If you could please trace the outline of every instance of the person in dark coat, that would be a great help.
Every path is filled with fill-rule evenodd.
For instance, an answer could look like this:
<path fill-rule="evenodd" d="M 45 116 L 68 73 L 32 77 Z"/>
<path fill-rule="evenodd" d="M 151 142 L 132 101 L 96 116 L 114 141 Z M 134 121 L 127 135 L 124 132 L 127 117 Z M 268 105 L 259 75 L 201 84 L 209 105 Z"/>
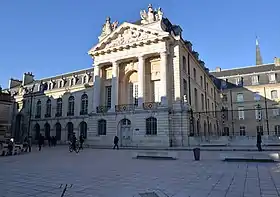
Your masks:
<path fill-rule="evenodd" d="M 259 131 L 257 134 L 257 145 L 258 151 L 262 151 L 262 146 L 261 148 L 262 139 L 261 134 Z"/>
<path fill-rule="evenodd" d="M 80 135 L 80 140 L 79 138 L 80 142 L 80 149 L 83 149 L 83 145 L 84 141 L 83 135 Z"/>
<path fill-rule="evenodd" d="M 118 136 L 115 136 L 114 139 L 114 145 L 113 149 L 115 149 L 117 147 L 118 150 L 119 148 L 118 144 L 119 140 Z"/>
<path fill-rule="evenodd" d="M 39 151 L 41 151 L 41 148 L 44 143 L 44 135 L 43 137 L 40 133 L 38 141 L 39 148 Z"/>

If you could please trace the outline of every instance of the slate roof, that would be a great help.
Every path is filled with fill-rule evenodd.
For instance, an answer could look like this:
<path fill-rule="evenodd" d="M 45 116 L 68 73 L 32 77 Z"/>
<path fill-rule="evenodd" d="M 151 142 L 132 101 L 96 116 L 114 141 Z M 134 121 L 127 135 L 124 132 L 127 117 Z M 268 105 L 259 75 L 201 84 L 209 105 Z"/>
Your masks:
<path fill-rule="evenodd" d="M 218 78 L 221 77 L 232 76 L 237 75 L 241 75 L 255 73 L 263 72 L 274 71 L 279 71 L 280 69 L 280 67 L 279 66 L 275 66 L 275 64 L 266 64 L 257 66 L 243 67 L 234 69 L 230 69 L 219 71 L 221 72 L 211 71 L 211 74 Z"/>

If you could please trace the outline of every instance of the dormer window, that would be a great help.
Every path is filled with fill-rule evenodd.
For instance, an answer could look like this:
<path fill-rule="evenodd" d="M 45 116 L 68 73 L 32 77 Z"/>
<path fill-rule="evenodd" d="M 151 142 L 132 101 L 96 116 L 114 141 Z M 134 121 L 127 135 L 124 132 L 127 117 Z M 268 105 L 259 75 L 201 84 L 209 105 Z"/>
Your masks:
<path fill-rule="evenodd" d="M 240 77 L 236 78 L 236 85 L 239 86 L 243 86 L 243 77 Z"/>
<path fill-rule="evenodd" d="M 48 85 L 48 89 L 51 90 L 52 88 L 52 83 L 49 83 Z"/>
<path fill-rule="evenodd" d="M 258 85 L 259 83 L 259 76 L 257 75 L 253 76 L 252 77 L 252 85 Z"/>
<path fill-rule="evenodd" d="M 276 75 L 277 74 L 273 73 L 268 75 L 269 79 L 269 83 L 275 83 L 276 81 Z"/>

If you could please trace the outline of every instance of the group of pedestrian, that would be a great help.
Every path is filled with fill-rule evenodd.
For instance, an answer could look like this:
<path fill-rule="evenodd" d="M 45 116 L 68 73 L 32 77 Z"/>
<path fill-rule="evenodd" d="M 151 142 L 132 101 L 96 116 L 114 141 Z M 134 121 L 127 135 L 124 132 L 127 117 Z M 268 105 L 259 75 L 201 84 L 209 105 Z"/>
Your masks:
<path fill-rule="evenodd" d="M 54 146 L 56 146 L 57 142 L 56 136 L 50 136 L 47 138 L 49 147 Z"/>

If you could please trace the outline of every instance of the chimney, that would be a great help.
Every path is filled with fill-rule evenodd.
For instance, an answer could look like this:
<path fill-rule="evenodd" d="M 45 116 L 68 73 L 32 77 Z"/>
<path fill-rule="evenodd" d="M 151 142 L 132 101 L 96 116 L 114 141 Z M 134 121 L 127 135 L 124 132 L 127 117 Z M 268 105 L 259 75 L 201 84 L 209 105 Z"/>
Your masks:
<path fill-rule="evenodd" d="M 24 73 L 23 76 L 22 84 L 23 86 L 31 83 L 34 81 L 34 75 L 30 72 L 26 72 L 28 73 Z"/>
<path fill-rule="evenodd" d="M 215 71 L 217 72 L 221 72 L 221 68 L 220 67 L 216 67 Z"/>
<path fill-rule="evenodd" d="M 274 62 L 275 66 L 280 66 L 280 58 L 274 57 Z"/>

